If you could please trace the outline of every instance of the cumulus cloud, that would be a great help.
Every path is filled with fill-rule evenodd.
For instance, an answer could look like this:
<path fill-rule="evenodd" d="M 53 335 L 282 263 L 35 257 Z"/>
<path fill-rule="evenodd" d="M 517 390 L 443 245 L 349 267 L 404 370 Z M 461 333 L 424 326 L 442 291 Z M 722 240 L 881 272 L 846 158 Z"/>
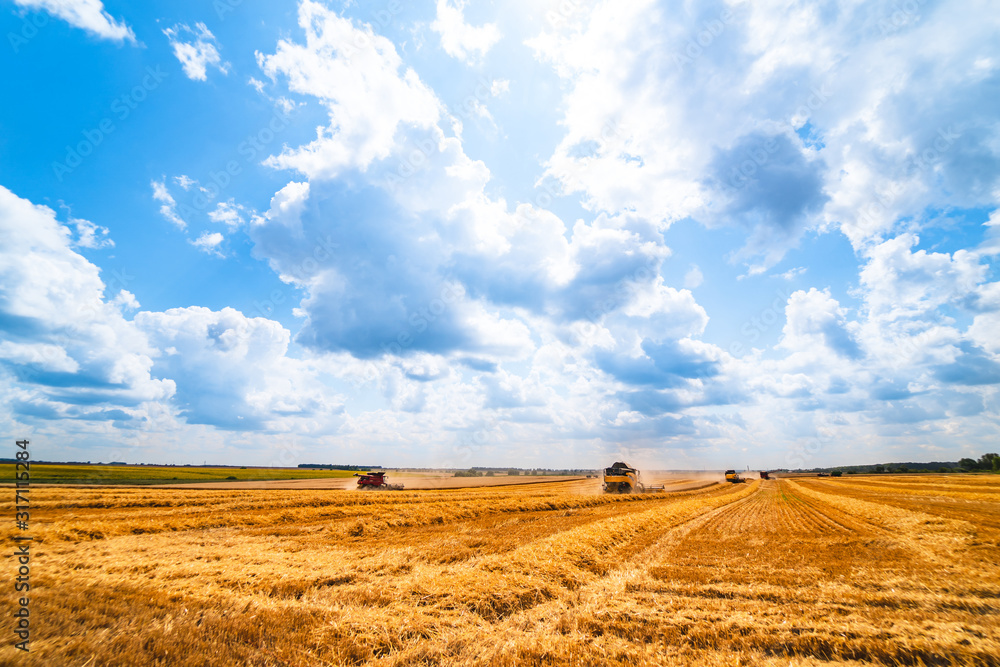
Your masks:
<path fill-rule="evenodd" d="M 941 306 L 963 300 L 987 277 L 988 266 L 982 263 L 978 254 L 969 250 L 958 250 L 952 255 L 911 249 L 920 241 L 916 234 L 902 234 L 871 248 L 868 252 L 869 261 L 860 273 L 861 283 L 865 289 L 865 299 L 871 316 L 886 325 L 909 318 L 928 320 L 939 319 Z"/>
<path fill-rule="evenodd" d="M 118 42 L 128 41 L 134 44 L 136 40 L 132 29 L 126 24 L 115 20 L 105 9 L 101 0 L 15 0 L 15 4 L 26 8 L 43 10 L 59 18 L 100 38 Z"/>
<path fill-rule="evenodd" d="M 273 55 L 256 54 L 261 67 L 269 77 L 286 76 L 291 92 L 317 97 L 329 112 L 330 125 L 319 132 L 316 140 L 296 149 L 289 149 L 267 161 L 271 166 L 295 169 L 311 177 L 333 178 L 347 168 L 366 169 L 373 160 L 387 158 L 394 148 L 397 129 L 401 126 L 428 128 L 435 126 L 440 114 L 440 102 L 412 69 L 402 69 L 402 61 L 391 41 L 373 33 L 369 27 L 356 27 L 351 20 L 340 16 L 318 3 L 306 0 L 299 5 L 299 25 L 306 34 L 305 45 L 289 40 L 280 40 Z"/>
<path fill-rule="evenodd" d="M 515 355 L 531 343 L 523 327 L 493 313 L 482 304 L 467 298 L 466 289 L 441 270 L 442 243 L 433 235 L 421 241 L 414 221 L 387 230 L 381 223 L 387 219 L 407 220 L 404 210 L 388 206 L 378 191 L 351 193 L 331 185 L 317 186 L 292 183 L 276 194 L 267 213 L 255 219 L 249 233 L 255 244 L 255 253 L 266 258 L 283 279 L 309 288 L 309 296 L 301 304 L 308 317 L 298 340 L 311 347 L 331 351 L 347 350 L 361 359 L 388 354 L 408 355 L 420 351 L 444 353 L 457 349 Z M 328 208 L 334 201 L 353 201 L 356 215 L 343 219 Z"/>
<path fill-rule="evenodd" d="M 563 117 L 565 134 L 547 162 L 548 173 L 559 180 L 567 192 L 579 192 L 589 208 L 613 212 L 632 210 L 665 226 L 689 216 L 707 225 L 741 224 L 749 231 L 745 251 L 737 256 L 760 272 L 775 264 L 808 230 L 840 229 L 858 249 L 879 241 L 905 218 L 919 226 L 928 207 L 993 205 L 1000 180 L 1000 154 L 995 119 L 988 100 L 996 95 L 997 60 L 983 57 L 982 46 L 1000 38 L 1000 25 L 993 19 L 973 22 L 941 5 L 927 5 L 903 24 L 897 25 L 898 8 L 889 1 L 840 8 L 821 17 L 809 3 L 687 4 L 647 0 L 622 9 L 618 3 L 598 2 L 591 11 L 552 25 L 528 42 L 567 84 Z M 872 61 L 881 63 L 877 74 L 867 68 Z M 987 2 L 974 5 L 986 12 Z"/>
<path fill-rule="evenodd" d="M 381 434 L 388 423 L 420 432 L 425 419 L 461 434 L 493 422 L 505 438 L 616 438 L 621 429 L 647 442 L 700 432 L 706 421 L 631 409 L 638 380 L 627 372 L 628 363 L 661 364 L 670 382 L 650 391 L 670 392 L 679 405 L 706 409 L 743 400 L 738 390 L 723 391 L 722 352 L 693 338 L 702 333 L 709 318 L 690 292 L 667 285 L 658 272 L 670 254 L 659 229 L 646 218 L 629 213 L 601 214 L 569 224 L 546 208 L 487 195 L 491 170 L 466 154 L 460 132 L 442 112 L 444 105 L 413 71 L 405 68 L 391 41 L 308 0 L 299 6 L 304 42 L 283 38 L 272 55 L 257 54 L 262 69 L 277 82 L 284 78 L 290 90 L 310 96 L 329 113 L 330 125 L 319 128 L 315 142 L 287 147 L 264 164 L 297 171 L 297 176 L 275 194 L 267 211 L 252 216 L 248 229 L 255 253 L 283 279 L 306 292 L 296 312 L 306 320 L 294 339 L 313 353 L 338 360 L 358 382 L 375 381 L 392 410 L 359 415 L 356 421 Z M 672 344 L 704 361 L 704 372 L 666 358 Z M 502 94 L 510 88 L 503 82 L 490 88 L 491 94 Z M 549 388 L 571 387 L 566 397 Z"/>
<path fill-rule="evenodd" d="M 920 241 L 915 234 L 902 234 L 868 250 L 868 261 L 860 273 L 866 318 L 861 323 L 860 341 L 885 364 L 885 375 L 908 376 L 922 385 L 949 384 L 980 386 L 996 384 L 995 365 L 997 361 L 996 331 L 990 328 L 1000 312 L 1000 300 L 991 297 L 998 292 L 998 283 L 990 280 L 989 264 L 983 261 L 996 255 L 998 250 L 985 243 L 979 248 L 961 249 L 950 254 L 913 249 Z M 962 311 L 973 320 L 965 329 L 958 319 Z"/>
<path fill-rule="evenodd" d="M 249 230 L 258 256 L 265 258 L 284 279 L 309 288 L 301 309 L 308 319 L 296 340 L 316 350 L 346 351 L 359 358 L 426 353 L 518 358 L 533 349 L 531 326 L 509 309 L 525 308 L 537 315 L 572 321 L 588 318 L 588 312 L 603 308 L 606 313 L 638 303 L 639 297 L 615 295 L 616 285 L 629 283 L 638 294 L 641 282 L 651 284 L 660 261 L 668 253 L 657 234 L 642 223 L 602 218 L 590 224 L 579 222 L 569 231 L 559 216 L 526 204 L 511 207 L 483 193 L 491 174 L 485 165 L 466 156 L 460 139 L 440 127 L 442 104 L 412 70 L 405 70 L 392 43 L 312 2 L 300 5 L 300 24 L 305 32 L 305 45 L 282 39 L 274 55 L 257 55 L 263 69 L 272 76 L 283 74 L 292 90 L 313 95 L 330 111 L 331 127 L 319 130 L 320 138 L 304 147 L 288 148 L 265 164 L 294 169 L 309 178 L 309 183 L 292 182 L 276 194 L 269 211 L 255 218 Z M 659 294 L 637 315 L 648 319 L 666 308 Z M 327 253 L 324 244 L 335 241 L 339 251 Z M 336 46 L 354 44 L 351 54 Z M 349 176 L 350 186 L 335 179 Z"/>
<path fill-rule="evenodd" d="M 585 210 L 573 219 L 516 198 L 483 161 L 469 156 L 460 125 L 391 40 L 315 1 L 299 3 L 299 28 L 256 57 L 269 85 L 325 115 L 313 139 L 279 148 L 263 164 L 287 176 L 262 211 L 223 201 L 207 214 L 213 225 L 190 243 L 219 254 L 228 235 L 246 229 L 255 255 L 298 295 L 295 330 L 229 309 L 182 308 L 124 316 L 141 307 L 127 290 L 90 300 L 113 313 L 123 339 L 109 355 L 133 355 L 134 376 L 95 409 L 75 409 L 64 393 L 100 382 L 93 360 L 58 336 L 7 335 L 0 342 L 0 364 L 14 375 L 33 369 L 6 404 L 38 420 L 63 415 L 120 422 L 150 419 L 156 407 L 196 426 L 263 432 L 328 433 L 367 448 L 425 442 L 439 457 L 497 457 L 531 442 L 562 449 L 575 459 L 671 449 L 675 466 L 689 449 L 737 443 L 789 452 L 782 464 L 801 465 L 795 446 L 812 438 L 848 443 L 939 432 L 980 442 L 995 417 L 1000 364 L 1000 294 L 989 267 L 999 250 L 994 213 L 978 246 L 946 251 L 920 245 L 943 206 L 996 208 L 995 132 L 985 102 L 996 75 L 964 42 L 949 48 L 919 19 L 883 30 L 884 2 L 819 14 L 807 4 L 592 3 L 529 42 L 562 80 L 556 148 L 540 158 L 539 182 L 580 198 Z M 709 258 L 668 249 L 674 222 L 685 219 L 741 238 L 735 258 L 750 266 L 744 286 L 755 282 L 797 244 L 820 233 L 847 235 L 859 264 L 854 287 L 845 294 L 804 251 L 795 268 L 769 274 L 804 288 L 781 296 L 769 312 L 770 335 L 741 340 L 763 346 L 732 355 L 706 339 L 730 340 L 698 298 Z M 464 3 L 440 2 L 436 27 L 446 53 L 470 63 L 482 59 L 497 40 L 465 24 Z M 74 222 L 75 236 L 51 220 L 65 248 L 100 245 L 99 228 Z M 165 179 L 150 183 L 163 217 L 186 230 Z M 522 86 L 484 78 L 483 95 L 518 95 Z M 957 18 L 927 7 L 945 35 L 956 33 Z M 367 405 L 349 409 L 337 392 L 350 383 Z M 971 29 L 980 44 L 997 29 L 989 17 Z M 61 250 L 64 261 L 83 262 L 76 286 L 88 284 L 90 265 Z M 715 282 L 702 288 L 707 304 L 720 307 Z M 4 315 L 3 326 L 26 331 L 34 324 Z M 193 179 L 178 176 L 170 187 L 195 188 Z M 865 73 L 874 60 L 889 72 Z M 493 119 L 481 104 L 469 112 Z M 933 58 L 913 48 L 926 41 Z M 677 285 L 664 279 L 688 271 Z"/>
<path fill-rule="evenodd" d="M 810 161 L 788 136 L 780 134 L 770 136 L 756 132 L 737 139 L 732 147 L 718 151 L 708 166 L 711 184 L 721 201 L 707 209 L 720 220 L 740 223 L 752 231 L 744 252 L 751 255 L 765 255 L 765 266 L 771 266 L 783 257 L 786 248 L 798 240 L 828 199 L 823 190 L 822 172 L 825 166 L 820 159 Z"/>
<path fill-rule="evenodd" d="M 176 379 L 176 400 L 181 416 L 190 424 L 206 424 L 233 430 L 287 429 L 293 419 L 318 419 L 324 421 L 341 410 L 336 396 L 328 397 L 315 372 L 306 363 L 286 357 L 290 333 L 276 322 L 262 318 L 249 318 L 231 308 L 215 311 L 199 307 L 169 309 L 164 312 L 141 312 L 136 315 L 135 324 L 162 353 L 157 356 L 153 370 L 156 374 Z"/>
<path fill-rule="evenodd" d="M 230 65 L 222 60 L 217 47 L 217 40 L 205 24 L 199 22 L 192 28 L 186 24 L 178 24 L 162 31 L 167 37 L 175 55 L 182 65 L 185 75 L 192 80 L 207 81 L 207 67 L 211 67 L 226 75 L 229 69 Z"/>
<path fill-rule="evenodd" d="M 121 314 L 128 302 L 107 301 L 98 268 L 73 250 L 69 230 L 58 223 L 51 208 L 36 206 L 0 186 L 0 341 L 0 367 L 19 382 L 15 412 L 32 413 L 45 418 L 106 418 L 122 423 L 124 413 L 141 420 L 147 403 L 169 399 L 175 390 L 172 380 L 152 378 L 150 371 L 155 351 Z M 111 405 L 120 411 L 104 412 Z"/>
<path fill-rule="evenodd" d="M 0 186 L 0 376 L 3 380 L 0 400 L 18 421 L 76 420 L 128 429 L 173 430 L 181 423 L 206 425 L 228 430 L 315 433 L 329 433 L 338 429 L 343 399 L 321 382 L 322 370 L 313 364 L 287 356 L 290 332 L 276 322 L 262 318 L 249 318 L 229 307 L 217 312 L 201 307 L 177 308 L 162 312 L 138 311 L 131 320 L 124 314 L 141 308 L 136 296 L 124 289 L 109 295 L 98 268 L 73 250 L 70 230 L 58 222 L 51 208 L 36 206 Z"/>
<path fill-rule="evenodd" d="M 864 355 L 855 338 L 857 327 L 848 323 L 846 312 L 835 299 L 830 296 L 829 291 L 820 291 L 812 287 L 808 292 L 798 291 L 790 296 L 786 310 L 786 323 L 783 329 L 783 336 L 778 345 L 796 353 L 813 353 L 821 349 L 827 349 L 836 355 L 850 359 L 857 359 Z"/>
<path fill-rule="evenodd" d="M 430 28 L 439 34 L 442 47 L 448 55 L 468 63 L 484 56 L 501 38 L 501 34 L 495 23 L 488 23 L 481 26 L 473 26 L 465 22 L 464 11 L 467 4 L 466 0 L 437 0 L 436 17 Z"/>

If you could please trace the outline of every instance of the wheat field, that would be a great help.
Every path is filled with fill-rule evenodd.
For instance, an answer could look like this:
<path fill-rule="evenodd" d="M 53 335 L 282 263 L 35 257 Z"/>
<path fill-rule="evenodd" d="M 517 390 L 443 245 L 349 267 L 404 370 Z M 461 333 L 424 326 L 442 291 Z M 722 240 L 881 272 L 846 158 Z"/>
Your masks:
<path fill-rule="evenodd" d="M 39 487 L 32 491 L 32 644 L 28 655 L 4 643 L 0 663 L 7 665 L 804 665 L 829 663 L 903 665 L 1000 665 L 1000 476 L 922 475 L 756 481 L 740 485 L 708 483 L 681 491 L 633 496 L 601 496 L 594 480 L 461 490 L 382 492 Z M 4 567 L 17 568 L 9 554 Z"/>

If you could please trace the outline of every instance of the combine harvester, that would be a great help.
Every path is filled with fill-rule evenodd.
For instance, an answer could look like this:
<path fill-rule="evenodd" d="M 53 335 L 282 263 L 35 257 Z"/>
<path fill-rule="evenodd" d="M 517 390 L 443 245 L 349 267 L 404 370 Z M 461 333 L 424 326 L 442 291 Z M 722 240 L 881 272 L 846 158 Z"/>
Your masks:
<path fill-rule="evenodd" d="M 734 470 L 726 470 L 725 473 L 725 481 L 732 483 L 742 483 L 745 481 L 741 475 Z"/>
<path fill-rule="evenodd" d="M 604 480 L 603 489 L 605 493 L 629 494 L 634 493 L 653 493 L 662 492 L 666 489 L 663 485 L 651 486 L 644 485 L 641 480 L 639 471 L 623 462 L 617 462 L 604 470 Z"/>
<path fill-rule="evenodd" d="M 358 490 L 402 490 L 405 486 L 401 484 L 389 484 L 384 472 L 369 472 L 367 473 L 355 473 L 354 476 L 359 477 L 358 483 Z"/>

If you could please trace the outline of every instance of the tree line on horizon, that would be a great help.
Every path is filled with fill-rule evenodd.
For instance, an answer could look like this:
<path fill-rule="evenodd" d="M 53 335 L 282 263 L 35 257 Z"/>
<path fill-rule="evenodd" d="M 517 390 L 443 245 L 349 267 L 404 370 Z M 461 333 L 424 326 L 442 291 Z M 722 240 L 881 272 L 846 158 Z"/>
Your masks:
<path fill-rule="evenodd" d="M 1000 456 L 996 453 L 986 453 L 978 459 L 963 458 L 956 462 L 904 462 L 816 468 L 794 472 L 838 472 L 842 474 L 865 474 L 922 472 L 927 473 L 982 472 L 991 472 L 1000 473 Z"/>

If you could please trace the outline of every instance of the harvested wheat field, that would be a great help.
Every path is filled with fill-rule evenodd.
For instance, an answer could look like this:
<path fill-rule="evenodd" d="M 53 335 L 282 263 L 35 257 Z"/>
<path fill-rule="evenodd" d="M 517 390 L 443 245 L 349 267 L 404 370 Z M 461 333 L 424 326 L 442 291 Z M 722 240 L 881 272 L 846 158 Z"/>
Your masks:
<path fill-rule="evenodd" d="M 36 539 L 32 563 L 32 646 L 26 658 L 7 644 L 0 654 L 2 664 L 61 665 L 800 665 L 833 663 L 898 665 L 1000 665 L 1000 477 L 923 475 L 757 481 L 743 485 L 703 484 L 662 494 L 611 496 L 595 494 L 590 480 L 494 488 L 400 492 L 46 488 L 33 491 L 32 518 Z"/>

